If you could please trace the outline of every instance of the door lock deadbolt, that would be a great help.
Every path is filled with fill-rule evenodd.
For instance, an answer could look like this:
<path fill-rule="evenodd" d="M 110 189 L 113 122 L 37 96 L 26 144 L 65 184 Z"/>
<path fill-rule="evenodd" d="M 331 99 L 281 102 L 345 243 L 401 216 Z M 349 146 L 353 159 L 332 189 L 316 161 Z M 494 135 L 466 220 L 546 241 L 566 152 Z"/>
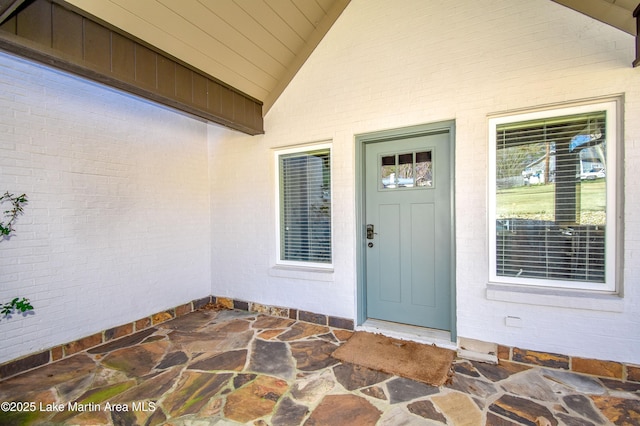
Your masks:
<path fill-rule="evenodd" d="M 366 227 L 366 238 L 370 240 L 373 239 L 374 239 L 374 235 L 376 234 L 374 231 L 374 225 L 372 224 L 367 224 Z"/>

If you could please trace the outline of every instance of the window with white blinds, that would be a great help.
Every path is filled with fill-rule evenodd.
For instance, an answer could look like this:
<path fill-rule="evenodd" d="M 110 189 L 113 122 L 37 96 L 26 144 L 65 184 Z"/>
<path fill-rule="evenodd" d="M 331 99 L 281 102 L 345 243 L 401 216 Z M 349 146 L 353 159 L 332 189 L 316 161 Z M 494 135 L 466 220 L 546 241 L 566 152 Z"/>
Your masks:
<path fill-rule="evenodd" d="M 330 146 L 323 145 L 301 150 L 285 151 L 277 153 L 277 160 L 279 184 L 279 202 L 278 239 L 279 263 L 290 264 L 303 263 L 307 266 L 330 266 L 332 261 L 331 196 L 331 161 Z"/>
<path fill-rule="evenodd" d="M 615 290 L 616 182 L 616 104 L 614 101 L 490 119 L 491 165 L 490 217 L 491 253 L 491 280 L 497 282 L 611 291 Z"/>

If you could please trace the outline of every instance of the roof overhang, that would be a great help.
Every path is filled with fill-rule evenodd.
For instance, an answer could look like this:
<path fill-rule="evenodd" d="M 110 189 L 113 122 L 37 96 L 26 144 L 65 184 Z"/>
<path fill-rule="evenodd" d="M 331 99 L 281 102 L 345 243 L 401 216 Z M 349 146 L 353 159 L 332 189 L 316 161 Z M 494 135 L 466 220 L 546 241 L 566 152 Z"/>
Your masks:
<path fill-rule="evenodd" d="M 0 23 L 0 48 L 7 51 L 131 93 L 189 114 L 252 135 L 264 133 L 261 102 L 178 59 L 64 2 L 56 0 L 31 0 L 24 2 L 20 0 L 10 3 L 3 3 L 0 12 L 4 18 Z"/>

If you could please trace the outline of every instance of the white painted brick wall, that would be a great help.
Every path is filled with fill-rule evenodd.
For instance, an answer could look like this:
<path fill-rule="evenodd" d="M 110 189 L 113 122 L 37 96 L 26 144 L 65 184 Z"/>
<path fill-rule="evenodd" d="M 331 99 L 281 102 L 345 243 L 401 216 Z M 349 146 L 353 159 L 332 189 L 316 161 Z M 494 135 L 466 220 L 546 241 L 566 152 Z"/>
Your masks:
<path fill-rule="evenodd" d="M 16 296 L 28 297 L 35 307 L 35 315 L 0 320 L 0 362 L 89 335 L 210 294 L 210 213 L 207 156 L 207 125 L 201 122 L 116 91 L 0 53 L 0 191 L 28 194 L 29 202 L 16 224 L 14 235 L 8 240 L 0 241 L 0 301 L 5 302 Z"/>
<path fill-rule="evenodd" d="M 640 363 L 640 235 L 640 192 L 635 174 L 640 167 L 640 70 L 631 68 L 635 52 L 634 37 L 547 0 L 470 0 L 453 4 L 446 0 L 421 1 L 352 0 L 349 6 L 265 118 L 265 136 L 248 137 L 229 132 L 210 132 L 213 221 L 213 293 L 260 302 L 355 318 L 356 313 L 355 206 L 354 135 L 379 130 L 456 119 L 456 215 L 458 332 L 460 336 L 537 350 L 602 359 Z M 488 114 L 621 93 L 625 95 L 625 294 L 622 312 L 605 312 L 493 301 L 485 297 L 488 274 L 487 174 L 488 160 Z M 328 282 L 273 276 L 275 229 L 273 148 L 327 139 L 333 140 L 335 271 Z M 505 327 L 505 316 L 522 317 L 522 328 Z M 240 169 L 250 163 L 252 174 L 244 177 Z"/>

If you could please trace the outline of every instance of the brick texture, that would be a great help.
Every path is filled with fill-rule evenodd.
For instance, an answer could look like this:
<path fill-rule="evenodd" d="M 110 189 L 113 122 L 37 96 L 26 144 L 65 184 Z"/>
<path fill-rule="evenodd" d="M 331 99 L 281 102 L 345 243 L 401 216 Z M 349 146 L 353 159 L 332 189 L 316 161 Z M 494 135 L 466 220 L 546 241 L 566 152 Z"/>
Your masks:
<path fill-rule="evenodd" d="M 627 368 L 627 379 L 631 381 L 640 382 L 640 366 L 634 365 L 628 365 Z"/>
<path fill-rule="evenodd" d="M 169 311 L 166 311 L 162 312 L 152 315 L 151 319 L 152 325 L 155 325 L 172 319 L 175 317 L 173 309 Z"/>
<path fill-rule="evenodd" d="M 16 297 L 29 297 L 37 315 L 0 320 L 0 363 L 19 357 L 37 347 L 52 347 L 90 335 L 211 293 L 210 284 L 210 210 L 208 189 L 207 124 L 125 94 L 0 52 L 0 192 L 26 193 L 29 200 L 11 238 L 0 241 L 0 302 Z"/>
<path fill-rule="evenodd" d="M 357 319 L 358 276 L 356 247 L 358 218 L 355 137 L 360 134 L 455 119 L 455 129 L 456 323 L 458 336 L 546 352 L 640 364 L 640 335 L 637 330 L 640 294 L 640 267 L 634 259 L 640 258 L 640 204 L 638 180 L 633 177 L 640 168 L 640 95 L 640 73 L 631 67 L 635 52 L 634 37 L 556 3 L 547 1 L 480 0 L 452 4 L 442 1 L 420 1 L 353 0 L 265 117 L 266 134 L 258 139 L 217 130 L 210 131 L 210 151 L 213 222 L 212 293 L 337 317 Z M 624 169 L 628 175 L 624 185 L 624 254 L 624 297 L 614 311 L 602 308 L 597 297 L 587 309 L 569 307 L 555 299 L 553 290 L 538 304 L 523 296 L 519 303 L 486 299 L 489 265 L 488 183 L 489 179 L 488 116 L 624 93 Z M 334 266 L 332 272 L 290 271 L 274 268 L 277 231 L 275 226 L 277 183 L 274 174 L 274 149 L 327 140 L 332 143 L 332 190 Z M 521 317 L 521 327 L 507 327 L 506 316 Z M 247 176 L 238 164 L 251 164 L 252 173 Z"/>
<path fill-rule="evenodd" d="M 92 335 L 91 335 L 69 343 L 64 345 L 64 349 L 65 357 L 85 350 L 98 345 L 103 342 L 102 333 L 97 333 Z"/>
<path fill-rule="evenodd" d="M 145 329 L 151 326 L 152 325 L 151 318 L 149 317 L 145 317 L 135 321 L 135 330 L 138 331 Z"/>
<path fill-rule="evenodd" d="M 456 324 L 458 336 L 557 354 L 576 354 L 586 359 L 603 359 L 640 365 L 640 336 L 637 332 L 640 292 L 640 265 L 640 202 L 635 171 L 640 170 L 640 73 L 629 65 L 634 57 L 634 37 L 551 1 L 468 0 L 455 7 L 444 1 L 353 0 L 265 117 L 266 135 L 251 137 L 204 123 L 104 87 L 0 53 L 0 191 L 29 194 L 30 202 L 11 239 L 0 242 L 0 301 L 19 296 L 30 297 L 38 315 L 0 321 L 0 362 L 18 358 L 38 347 L 52 347 L 143 318 L 209 294 L 275 306 L 290 306 L 289 315 L 307 312 L 340 318 L 357 319 L 357 228 L 355 136 L 363 133 L 455 119 Z M 488 115 L 623 93 L 624 145 L 624 252 L 616 255 L 624 261 L 624 294 L 618 310 L 576 309 L 552 303 L 487 301 L 488 259 Z M 274 149 L 325 140 L 332 143 L 333 270 L 328 271 L 274 269 L 276 243 Z M 514 314 L 522 319 L 522 328 L 505 327 L 504 318 Z"/>
<path fill-rule="evenodd" d="M 56 361 L 63 358 L 64 354 L 64 348 L 61 346 L 57 346 L 53 348 L 51 348 L 51 361 Z"/>
<path fill-rule="evenodd" d="M 14 362 L 0 366 L 0 379 L 8 377 L 48 363 L 50 359 L 50 354 L 48 350 L 19 359 Z"/>
<path fill-rule="evenodd" d="M 328 325 L 328 320 L 326 315 L 319 314 L 305 311 L 298 311 L 298 318 L 303 321 L 317 324 L 322 325 Z"/>
<path fill-rule="evenodd" d="M 511 357 L 511 349 L 508 347 L 500 345 L 498 345 L 498 347 L 497 356 L 499 360 L 509 360 Z"/>
<path fill-rule="evenodd" d="M 182 316 L 192 311 L 192 305 L 190 302 L 189 304 L 185 304 L 177 307 L 175 309 L 175 316 L 177 317 Z"/>
<path fill-rule="evenodd" d="M 553 368 L 566 369 L 570 369 L 570 357 L 565 355 L 528 350 L 517 348 L 513 348 L 513 352 L 512 357 L 513 361 Z"/>
<path fill-rule="evenodd" d="M 107 341 L 114 339 L 117 339 L 124 336 L 131 334 L 133 331 L 133 327 L 134 327 L 133 323 L 126 324 L 109 329 L 104 331 L 104 340 Z"/>
<path fill-rule="evenodd" d="M 572 364 L 571 369 L 576 372 L 599 376 L 619 379 L 623 379 L 623 366 L 621 363 L 606 361 L 587 359 L 576 357 L 572 358 Z"/>

